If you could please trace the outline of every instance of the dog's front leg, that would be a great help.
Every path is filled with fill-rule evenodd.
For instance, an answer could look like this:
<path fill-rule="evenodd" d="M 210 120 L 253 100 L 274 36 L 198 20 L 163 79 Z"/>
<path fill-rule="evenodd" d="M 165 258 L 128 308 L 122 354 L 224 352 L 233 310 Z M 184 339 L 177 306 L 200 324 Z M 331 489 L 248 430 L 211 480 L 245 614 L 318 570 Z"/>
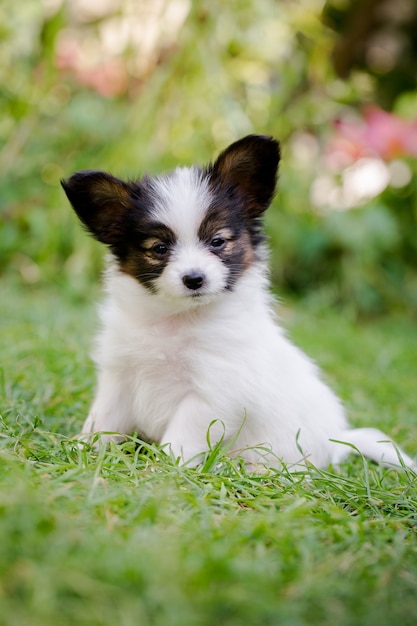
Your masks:
<path fill-rule="evenodd" d="M 214 421 L 216 417 L 211 407 L 196 394 L 190 394 L 183 399 L 169 423 L 161 440 L 161 444 L 167 446 L 175 456 L 190 465 L 196 465 L 202 461 L 202 455 L 209 448 L 208 440 L 212 446 L 224 436 L 224 425 L 218 421 Z"/>
<path fill-rule="evenodd" d="M 95 398 L 78 439 L 91 443 L 96 447 L 101 443 L 106 444 L 112 441 L 118 443 L 124 440 L 123 434 L 130 434 L 133 430 L 130 407 L 127 404 L 128 393 L 124 393 L 123 384 L 113 372 L 102 371 L 99 376 L 98 387 Z M 99 433 L 98 437 L 94 433 Z"/>

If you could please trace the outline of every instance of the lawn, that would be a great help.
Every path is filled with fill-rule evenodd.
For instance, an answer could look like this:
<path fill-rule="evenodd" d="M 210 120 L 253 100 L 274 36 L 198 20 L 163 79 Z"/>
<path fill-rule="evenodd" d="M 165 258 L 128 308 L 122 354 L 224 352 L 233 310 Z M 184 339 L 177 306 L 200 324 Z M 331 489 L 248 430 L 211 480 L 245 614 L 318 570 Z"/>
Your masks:
<path fill-rule="evenodd" d="M 91 302 L 76 301 L 67 290 L 23 289 L 5 280 L 2 287 L 1 319 L 0 544 L 0 624 L 10 626 L 134 626 L 240 626 L 308 626 L 414 625 L 417 621 L 417 486 L 415 473 L 381 468 L 354 457 L 340 468 L 295 474 L 273 471 L 260 475 L 249 474 L 239 460 L 227 458 L 220 449 L 208 452 L 204 466 L 192 469 L 179 466 L 155 447 L 140 448 L 133 441 L 97 454 L 75 447 L 72 440 L 86 415 L 94 384 L 94 372 L 88 356 L 96 316 Z M 342 398 L 355 425 L 373 424 L 387 431 L 412 455 L 417 455 L 417 328 L 407 317 L 384 318 L 361 325 L 334 311 L 321 311 L 298 304 L 284 308 L 283 317 L 293 339 L 321 364 L 329 381 Z"/>

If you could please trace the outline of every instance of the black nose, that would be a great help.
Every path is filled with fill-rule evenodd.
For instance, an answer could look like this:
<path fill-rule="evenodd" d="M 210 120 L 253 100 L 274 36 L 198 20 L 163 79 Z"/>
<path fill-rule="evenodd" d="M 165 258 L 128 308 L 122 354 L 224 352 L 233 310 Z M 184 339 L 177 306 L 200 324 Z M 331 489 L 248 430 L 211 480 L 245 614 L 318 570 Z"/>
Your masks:
<path fill-rule="evenodd" d="M 184 284 L 188 289 L 195 290 L 199 289 L 203 285 L 204 281 L 204 275 L 198 272 L 191 272 L 183 276 L 182 280 Z"/>

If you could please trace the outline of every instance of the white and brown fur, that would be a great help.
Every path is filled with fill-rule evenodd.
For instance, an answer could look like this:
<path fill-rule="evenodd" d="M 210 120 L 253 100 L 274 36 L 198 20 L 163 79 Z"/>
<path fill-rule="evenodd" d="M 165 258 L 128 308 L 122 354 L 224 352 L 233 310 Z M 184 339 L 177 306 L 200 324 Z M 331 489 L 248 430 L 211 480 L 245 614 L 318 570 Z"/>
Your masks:
<path fill-rule="evenodd" d="M 118 433 L 101 435 L 103 442 L 134 432 L 147 441 L 164 444 L 185 461 L 197 462 L 200 454 L 207 449 L 207 432 L 213 444 L 223 436 L 250 462 L 277 465 L 283 461 L 289 468 L 299 467 L 307 460 L 320 467 L 340 462 L 353 448 L 384 464 L 413 466 L 413 460 L 396 448 L 387 435 L 373 428 L 350 429 L 340 401 L 322 380 L 315 364 L 288 340 L 275 318 L 274 303 L 268 288 L 266 252 L 261 218 L 274 196 L 280 154 L 278 142 L 267 136 L 250 135 L 230 145 L 211 166 L 178 168 L 166 175 L 126 183 L 101 171 L 81 171 L 61 183 L 78 216 L 94 237 L 109 247 L 112 261 L 106 275 L 107 298 L 101 310 L 102 326 L 95 355 L 98 372 L 98 385 L 94 401 L 81 433 L 88 438 L 93 432 Z"/>

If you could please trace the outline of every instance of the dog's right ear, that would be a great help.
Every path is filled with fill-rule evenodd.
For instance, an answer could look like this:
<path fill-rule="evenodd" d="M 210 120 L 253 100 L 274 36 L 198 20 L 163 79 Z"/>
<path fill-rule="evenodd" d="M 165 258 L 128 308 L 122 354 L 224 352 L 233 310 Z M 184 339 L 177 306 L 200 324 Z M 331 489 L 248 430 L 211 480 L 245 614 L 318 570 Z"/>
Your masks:
<path fill-rule="evenodd" d="M 132 188 L 129 184 L 105 172 L 85 170 L 76 173 L 66 180 L 62 180 L 61 184 L 70 202 L 81 221 L 94 236 L 99 241 L 111 246 L 117 246 L 125 236 L 128 225 L 128 216 L 132 208 L 131 197 Z"/>

